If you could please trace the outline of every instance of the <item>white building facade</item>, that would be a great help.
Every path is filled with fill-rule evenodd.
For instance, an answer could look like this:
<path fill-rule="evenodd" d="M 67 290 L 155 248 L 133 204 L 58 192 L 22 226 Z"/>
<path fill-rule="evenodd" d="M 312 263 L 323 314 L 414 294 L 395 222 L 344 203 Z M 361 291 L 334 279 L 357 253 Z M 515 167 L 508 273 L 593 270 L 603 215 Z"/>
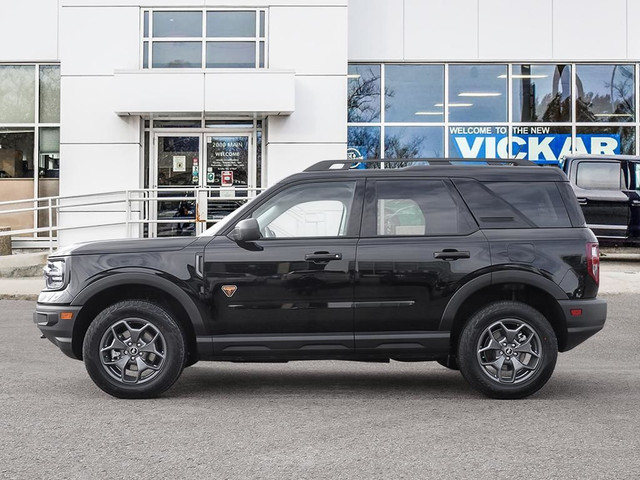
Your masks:
<path fill-rule="evenodd" d="M 60 196 L 69 197 L 100 193 L 89 206 L 60 208 L 59 226 L 100 225 L 58 231 L 59 245 L 99 238 L 192 234 L 238 205 L 235 199 L 247 197 L 320 160 L 346 157 L 398 159 L 433 157 L 520 157 L 551 165 L 568 152 L 638 154 L 640 33 L 633 21 L 640 17 L 640 2 L 633 0 L 534 0 L 526 3 L 509 0 L 252 0 L 24 0 L 0 5 L 5 24 L 0 37 L 0 201 Z M 16 229 L 48 225 L 50 219 L 41 213 L 6 220 Z M 100 202 L 125 193 L 150 200 L 119 205 Z M 191 190 L 198 202 L 175 200 Z M 178 223 L 197 217 L 200 223 Z"/>

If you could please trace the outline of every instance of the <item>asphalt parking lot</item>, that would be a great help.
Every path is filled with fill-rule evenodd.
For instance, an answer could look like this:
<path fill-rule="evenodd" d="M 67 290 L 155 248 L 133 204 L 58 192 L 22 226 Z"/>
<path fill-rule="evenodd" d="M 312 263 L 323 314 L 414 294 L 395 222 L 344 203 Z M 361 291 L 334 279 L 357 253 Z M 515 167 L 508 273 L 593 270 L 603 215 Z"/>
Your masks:
<path fill-rule="evenodd" d="M 459 374 L 432 363 L 369 364 L 350 362 L 301 362 L 273 365 L 200 363 L 186 370 L 173 388 L 158 400 L 119 401 L 106 395 L 91 383 L 81 362 L 68 359 L 46 340 L 41 340 L 31 320 L 33 302 L 0 300 L 0 477 L 14 479 L 55 478 L 180 478 L 277 479 L 334 478 L 338 479 L 407 478 L 637 479 L 640 471 L 640 365 L 638 316 L 640 297 L 634 294 L 605 295 L 609 303 L 609 321 L 603 331 L 571 352 L 560 355 L 554 376 L 543 390 L 528 399 L 516 401 L 488 400 L 471 389 Z"/>

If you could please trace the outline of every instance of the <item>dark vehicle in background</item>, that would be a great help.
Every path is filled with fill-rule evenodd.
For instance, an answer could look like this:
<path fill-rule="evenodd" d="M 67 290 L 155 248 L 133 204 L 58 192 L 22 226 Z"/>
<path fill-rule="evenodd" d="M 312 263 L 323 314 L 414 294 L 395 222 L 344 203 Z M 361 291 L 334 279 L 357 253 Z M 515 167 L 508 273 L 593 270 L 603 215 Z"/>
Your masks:
<path fill-rule="evenodd" d="M 595 155 L 566 156 L 560 165 L 569 178 L 588 225 L 596 235 L 601 245 L 614 246 L 640 246 L 640 157 L 620 155 L 611 156 Z"/>
<path fill-rule="evenodd" d="M 402 168 L 350 169 L 351 161 L 324 161 L 278 183 L 199 236 L 96 242 L 72 246 L 52 254 L 45 269 L 46 288 L 40 294 L 33 320 L 44 335 L 70 357 L 83 360 L 91 378 L 103 391 L 120 398 L 144 398 L 158 395 L 175 383 L 184 368 L 200 360 L 243 362 L 284 362 L 296 360 L 435 361 L 457 371 L 476 389 L 494 398 L 522 398 L 539 390 L 552 375 L 559 352 L 569 351 L 604 327 L 607 303 L 597 297 L 599 282 L 599 255 L 597 239 L 587 226 L 566 176 L 559 168 L 543 168 L 519 160 L 471 162 L 426 159 Z"/>

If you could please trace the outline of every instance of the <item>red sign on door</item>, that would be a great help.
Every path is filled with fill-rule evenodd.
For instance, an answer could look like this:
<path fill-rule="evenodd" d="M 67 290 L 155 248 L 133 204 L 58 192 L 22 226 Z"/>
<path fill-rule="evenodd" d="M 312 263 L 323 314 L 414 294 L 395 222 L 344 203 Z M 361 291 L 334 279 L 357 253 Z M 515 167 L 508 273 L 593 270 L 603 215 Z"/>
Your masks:
<path fill-rule="evenodd" d="M 222 171 L 221 174 L 221 185 L 224 186 L 232 186 L 233 184 L 233 171 Z"/>

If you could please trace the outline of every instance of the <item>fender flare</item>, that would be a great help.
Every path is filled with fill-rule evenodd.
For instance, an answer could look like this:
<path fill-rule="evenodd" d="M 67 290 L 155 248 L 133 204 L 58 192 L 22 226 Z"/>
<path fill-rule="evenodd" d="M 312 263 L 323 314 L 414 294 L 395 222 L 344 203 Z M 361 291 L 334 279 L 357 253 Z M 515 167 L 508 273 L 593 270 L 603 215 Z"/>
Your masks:
<path fill-rule="evenodd" d="M 559 286 L 552 281 L 538 274 L 524 270 L 504 270 L 494 272 L 486 273 L 469 281 L 456 291 L 446 306 L 439 325 L 439 330 L 444 331 L 450 331 L 457 313 L 467 299 L 476 292 L 486 287 L 508 283 L 517 283 L 531 286 L 539 289 L 545 292 L 557 300 L 565 300 L 569 297 Z"/>
<path fill-rule="evenodd" d="M 109 288 L 126 284 L 149 286 L 159 289 L 177 300 L 187 313 L 195 332 L 196 336 L 208 335 L 207 331 L 202 313 L 195 301 L 186 291 L 174 283 L 167 279 L 158 275 L 155 271 L 143 272 L 137 271 L 135 272 L 112 272 L 108 277 L 104 277 L 95 281 L 82 289 L 75 297 L 71 304 L 75 306 L 82 306 L 88 301 L 96 295 Z"/>

